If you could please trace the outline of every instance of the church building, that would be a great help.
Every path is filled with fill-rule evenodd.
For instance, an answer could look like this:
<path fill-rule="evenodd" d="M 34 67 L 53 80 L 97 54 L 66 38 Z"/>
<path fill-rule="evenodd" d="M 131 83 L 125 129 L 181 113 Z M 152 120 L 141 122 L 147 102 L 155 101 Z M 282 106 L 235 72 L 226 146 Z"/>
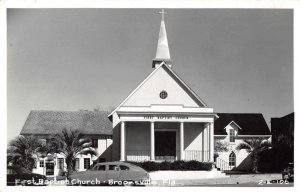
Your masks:
<path fill-rule="evenodd" d="M 214 147 L 214 120 L 218 118 L 217 114 L 183 81 L 172 69 L 173 64 L 170 55 L 164 17 L 162 16 L 156 55 L 152 63 L 153 70 L 147 78 L 108 116 L 112 122 L 113 126 L 113 160 L 129 161 L 180 160 L 195 160 L 207 162 L 213 162 Z"/>
<path fill-rule="evenodd" d="M 170 54 L 164 17 L 164 12 L 162 12 L 156 55 L 152 62 L 152 72 L 132 91 L 130 95 L 126 98 L 110 113 L 98 111 L 33 111 L 29 114 L 20 135 L 36 135 L 40 137 L 46 137 L 51 134 L 59 133 L 65 128 L 72 130 L 79 130 L 92 139 L 93 145 L 98 151 L 98 157 L 79 155 L 76 161 L 76 170 L 85 171 L 93 162 L 106 161 L 155 161 L 194 160 L 202 162 L 215 162 L 217 167 L 224 170 L 229 170 L 239 167 L 246 170 L 249 165 L 246 161 L 248 154 L 244 151 L 236 151 L 235 147 L 245 139 L 262 138 L 268 139 L 272 136 L 262 114 L 242 114 L 216 113 L 213 108 L 205 103 L 173 70 L 173 64 Z M 37 157 L 37 164 L 33 172 L 54 176 L 67 169 L 63 157 L 59 155 L 52 157 Z M 217 142 L 225 142 L 229 143 L 228 151 L 216 155 L 214 147 Z M 219 167 L 226 163 L 226 167 Z"/>

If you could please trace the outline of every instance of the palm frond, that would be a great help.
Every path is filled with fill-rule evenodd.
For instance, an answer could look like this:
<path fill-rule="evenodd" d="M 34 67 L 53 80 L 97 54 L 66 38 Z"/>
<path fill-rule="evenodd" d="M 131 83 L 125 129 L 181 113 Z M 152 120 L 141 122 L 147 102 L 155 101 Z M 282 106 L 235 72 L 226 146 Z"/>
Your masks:
<path fill-rule="evenodd" d="M 239 150 L 245 149 L 249 154 L 252 150 L 252 149 L 251 145 L 247 142 L 245 140 L 245 142 L 238 144 L 238 147 L 237 145 L 236 150 L 241 151 Z"/>
<path fill-rule="evenodd" d="M 88 155 L 88 154 L 92 155 L 97 156 L 97 151 L 93 148 L 92 148 L 88 147 L 90 148 L 85 148 L 85 149 L 79 152 L 79 154 Z"/>

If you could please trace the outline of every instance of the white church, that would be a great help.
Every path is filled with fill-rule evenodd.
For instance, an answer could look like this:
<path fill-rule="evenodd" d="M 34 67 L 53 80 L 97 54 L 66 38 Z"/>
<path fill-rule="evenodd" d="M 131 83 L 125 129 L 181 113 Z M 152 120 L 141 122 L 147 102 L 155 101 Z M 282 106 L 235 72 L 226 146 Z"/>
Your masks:
<path fill-rule="evenodd" d="M 254 138 L 262 138 L 269 139 L 271 134 L 262 114 L 238 113 L 216 113 L 213 108 L 208 105 L 173 71 L 169 49 L 165 22 L 162 14 L 156 55 L 152 63 L 152 72 L 131 93 L 110 113 L 99 111 L 31 111 L 21 132 L 22 135 L 35 135 L 43 137 L 54 133 L 58 133 L 65 128 L 81 131 L 93 140 L 93 145 L 98 151 L 99 157 L 79 155 L 76 161 L 76 169 L 80 171 L 86 170 L 95 161 L 140 161 L 155 161 L 194 160 L 202 162 L 215 162 L 217 167 L 222 164 L 226 164 L 226 167 L 218 167 L 224 170 L 238 169 L 243 170 L 249 170 L 248 152 L 242 150 L 238 151 L 234 148 L 245 139 Z M 66 166 L 63 158 L 58 154 L 54 157 L 37 157 L 37 163 L 34 172 L 49 175 L 59 175 L 61 170 L 64 170 Z M 214 147 L 217 141 L 228 143 L 228 151 L 218 153 L 216 158 Z"/>

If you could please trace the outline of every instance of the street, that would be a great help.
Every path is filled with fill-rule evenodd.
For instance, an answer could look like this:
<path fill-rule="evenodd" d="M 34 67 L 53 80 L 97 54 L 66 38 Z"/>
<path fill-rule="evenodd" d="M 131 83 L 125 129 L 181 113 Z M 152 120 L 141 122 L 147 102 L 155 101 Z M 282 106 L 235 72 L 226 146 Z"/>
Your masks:
<path fill-rule="evenodd" d="M 282 174 L 246 174 L 242 175 L 232 175 L 227 178 L 222 178 L 195 180 L 168 180 L 152 181 L 152 186 L 163 186 L 161 187 L 167 186 L 165 187 L 172 186 L 176 187 L 183 186 L 198 186 L 221 187 L 293 187 L 295 183 L 282 180 L 281 175 Z"/>

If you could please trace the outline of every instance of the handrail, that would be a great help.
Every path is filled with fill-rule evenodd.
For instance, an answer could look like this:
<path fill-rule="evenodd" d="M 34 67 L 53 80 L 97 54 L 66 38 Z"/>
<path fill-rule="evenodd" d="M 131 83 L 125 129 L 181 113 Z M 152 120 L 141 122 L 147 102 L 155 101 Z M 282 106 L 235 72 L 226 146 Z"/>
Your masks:
<path fill-rule="evenodd" d="M 184 160 L 189 161 L 194 160 L 202 162 L 208 162 L 209 160 L 209 151 L 207 150 L 184 150 Z M 150 156 L 151 152 L 150 150 L 126 150 L 126 159 L 129 161 L 146 161 L 150 160 Z M 155 156 L 155 159 L 158 160 L 165 160 L 170 161 L 179 160 L 180 158 L 180 151 L 178 150 L 176 150 L 176 154 L 174 155 L 159 156 Z"/>
<path fill-rule="evenodd" d="M 229 167 L 229 163 L 222 159 L 218 157 L 216 160 L 216 167 L 220 169 L 221 170 L 231 170 L 230 165 Z"/>

